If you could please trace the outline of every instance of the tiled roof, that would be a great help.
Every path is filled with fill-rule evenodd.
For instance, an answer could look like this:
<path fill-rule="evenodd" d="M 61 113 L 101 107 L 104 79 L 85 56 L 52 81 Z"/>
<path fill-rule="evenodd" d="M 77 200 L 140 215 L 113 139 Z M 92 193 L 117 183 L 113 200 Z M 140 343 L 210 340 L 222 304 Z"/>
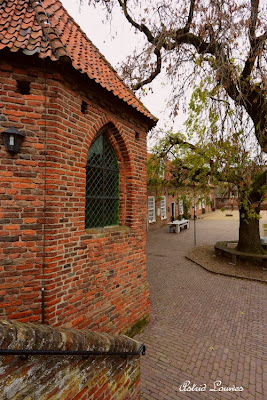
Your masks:
<path fill-rule="evenodd" d="M 109 63 L 106 60 L 64 8 L 59 0 L 0 0 L 0 51 L 7 47 L 12 53 L 20 50 L 27 55 L 38 54 L 40 58 L 44 58 L 48 57 L 52 60 L 55 61 L 62 57 L 66 57 L 70 59 L 73 67 L 82 73 L 86 73 L 88 77 L 96 82 L 132 107 L 136 109 L 147 117 L 156 122 L 156 119 L 135 96 L 133 92 L 129 89 Z"/>

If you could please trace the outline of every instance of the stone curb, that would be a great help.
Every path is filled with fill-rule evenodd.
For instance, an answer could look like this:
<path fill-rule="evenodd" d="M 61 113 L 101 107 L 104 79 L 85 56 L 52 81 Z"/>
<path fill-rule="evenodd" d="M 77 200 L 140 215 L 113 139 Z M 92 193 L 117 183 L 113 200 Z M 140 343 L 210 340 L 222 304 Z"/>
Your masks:
<path fill-rule="evenodd" d="M 194 260 L 188 256 L 186 254 L 185 258 L 199 266 L 208 272 L 210 272 L 217 275 L 227 276 L 233 278 L 245 280 L 253 281 L 262 283 L 266 285 L 267 283 L 267 282 L 261 279 L 245 277 L 244 276 L 229 274 L 231 273 L 218 272 L 208 268 L 202 264 Z"/>

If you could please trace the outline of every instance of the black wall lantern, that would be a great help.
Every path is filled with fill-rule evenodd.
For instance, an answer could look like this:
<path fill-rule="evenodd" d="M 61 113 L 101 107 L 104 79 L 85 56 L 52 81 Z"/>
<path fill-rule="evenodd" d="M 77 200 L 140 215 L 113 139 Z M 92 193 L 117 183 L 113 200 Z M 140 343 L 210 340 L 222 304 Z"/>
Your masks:
<path fill-rule="evenodd" d="M 1 133 L 3 141 L 6 151 L 7 151 L 14 154 L 19 152 L 20 148 L 25 136 L 25 134 L 19 131 L 14 127 L 11 127 Z"/>

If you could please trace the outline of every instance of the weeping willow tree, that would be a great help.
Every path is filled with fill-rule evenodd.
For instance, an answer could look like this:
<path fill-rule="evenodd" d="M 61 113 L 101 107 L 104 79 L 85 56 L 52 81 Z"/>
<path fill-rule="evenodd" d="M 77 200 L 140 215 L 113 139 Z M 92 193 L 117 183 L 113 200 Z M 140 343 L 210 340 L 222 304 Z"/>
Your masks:
<path fill-rule="evenodd" d="M 216 186 L 221 182 L 235 188 L 238 194 L 239 213 L 240 221 L 238 247 L 240 251 L 252 253 L 264 253 L 259 234 L 260 206 L 262 202 L 267 199 L 267 167 L 266 156 L 259 145 L 251 139 L 251 122 L 244 117 L 242 108 L 236 107 L 234 103 L 225 104 L 222 115 L 222 108 L 214 101 L 215 91 L 209 92 L 206 82 L 201 82 L 194 90 L 189 106 L 189 116 L 186 122 L 186 136 L 180 133 L 165 132 L 158 141 L 154 149 L 155 157 L 159 159 L 169 159 L 169 172 L 172 177 L 172 183 L 178 185 L 184 182 L 190 185 L 196 184 L 200 187 L 207 188 L 210 182 Z"/>
<path fill-rule="evenodd" d="M 191 110 L 199 119 L 198 110 L 203 108 L 203 96 L 209 100 L 204 101 L 209 120 L 209 127 L 201 137 L 201 143 L 196 138 L 195 145 L 202 147 L 206 155 L 213 161 L 213 172 L 224 176 L 225 181 L 232 180 L 238 186 L 240 199 L 240 219 L 239 250 L 263 252 L 259 237 L 259 216 L 260 204 L 266 192 L 266 172 L 263 167 L 262 153 L 267 153 L 267 103 L 266 99 L 267 87 L 267 56 L 266 52 L 267 30 L 267 0 L 157 0 L 150 2 L 143 0 L 89 0 L 89 4 L 102 8 L 107 19 L 112 19 L 113 14 L 119 10 L 135 32 L 141 38 L 141 42 L 121 66 L 121 73 L 128 84 L 136 91 L 148 86 L 160 75 L 171 83 L 171 99 L 170 104 L 172 115 L 177 115 L 181 102 L 197 82 L 200 86 L 198 95 L 195 92 L 195 109 L 191 106 Z M 188 131 L 193 128 L 195 134 L 201 135 L 201 127 L 196 126 L 197 121 L 192 114 L 188 124 Z M 213 148 L 215 156 L 209 153 Z M 203 141 L 209 138 L 209 144 Z M 197 101 L 197 95 L 202 101 Z"/>
<path fill-rule="evenodd" d="M 216 185 L 220 182 L 226 182 L 237 189 L 238 195 L 240 224 L 239 233 L 238 250 L 253 253 L 265 253 L 260 241 L 259 226 L 261 204 L 267 197 L 267 158 L 260 145 L 253 138 L 254 127 L 250 119 L 246 117 L 243 107 L 230 100 L 224 99 L 224 108 L 220 103 L 222 99 L 222 88 L 218 86 L 209 91 L 209 84 L 210 76 L 195 89 L 189 105 L 189 117 L 186 123 L 189 138 L 198 137 L 197 147 L 201 147 L 204 155 L 210 166 L 208 173 Z"/>
<path fill-rule="evenodd" d="M 232 101 L 236 106 L 240 106 L 253 125 L 253 136 L 260 146 L 263 152 L 267 152 L 267 136 L 266 119 L 267 113 L 266 90 L 266 78 L 267 5 L 266 0 L 180 0 L 173 1 L 165 0 L 156 0 L 152 2 L 145 0 L 88 0 L 89 4 L 106 10 L 106 18 L 111 20 L 114 13 L 120 10 L 121 14 L 128 22 L 137 35 L 137 44 L 139 36 L 142 41 L 121 66 L 121 73 L 134 90 L 138 90 L 151 83 L 161 74 L 171 82 L 172 90 L 171 106 L 174 115 L 178 111 L 180 102 L 187 90 L 195 84 L 198 78 L 210 77 L 210 89 L 220 87 L 220 99 L 222 107 L 224 101 Z"/>

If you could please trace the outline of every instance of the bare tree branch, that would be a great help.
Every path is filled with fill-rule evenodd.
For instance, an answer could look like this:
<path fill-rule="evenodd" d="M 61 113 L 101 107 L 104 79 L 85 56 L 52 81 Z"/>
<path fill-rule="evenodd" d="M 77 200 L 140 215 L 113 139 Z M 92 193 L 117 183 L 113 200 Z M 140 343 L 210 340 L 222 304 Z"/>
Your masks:
<path fill-rule="evenodd" d="M 249 37 L 251 45 L 251 47 L 254 47 L 255 36 L 255 32 L 257 23 L 258 15 L 259 4 L 259 0 L 251 0 L 251 15 L 250 22 Z"/>
<path fill-rule="evenodd" d="M 238 22 L 235 22 L 235 17 L 231 18 L 232 11 L 243 13 L 243 8 L 234 2 L 228 1 L 226 7 L 216 6 L 216 2 L 202 2 L 202 10 L 203 24 L 196 18 L 194 22 L 195 12 L 200 12 L 199 3 L 194 0 L 188 0 L 189 11 L 187 15 L 186 9 L 180 14 L 187 17 L 183 27 L 183 17 L 178 22 L 179 29 L 174 28 L 177 21 L 173 20 L 168 29 L 162 21 L 153 29 L 149 29 L 148 25 L 143 23 L 137 23 L 129 13 L 127 6 L 127 0 L 117 0 L 128 22 L 140 32 L 144 33 L 149 43 L 153 46 L 152 51 L 156 57 L 155 67 L 148 77 L 135 84 L 133 88 L 136 90 L 151 82 L 160 74 L 165 57 L 171 53 L 179 55 L 178 50 L 184 51 L 185 55 L 189 53 L 188 47 L 192 46 L 200 56 L 206 55 L 204 62 L 208 62 L 214 73 L 214 77 L 218 84 L 222 86 L 230 98 L 234 101 L 236 105 L 244 107 L 253 122 L 257 139 L 263 151 L 267 152 L 267 143 L 266 120 L 267 111 L 266 98 L 266 83 L 263 72 L 260 86 L 251 75 L 255 70 L 256 60 L 262 58 L 267 37 L 267 31 L 257 37 L 256 32 L 258 26 L 264 26 L 259 24 L 260 0 L 248 0 L 247 9 L 250 14 L 248 31 L 244 20 L 242 28 L 244 33 L 247 32 L 250 47 L 241 75 L 231 59 L 232 53 L 229 49 L 228 37 L 225 32 L 235 38 L 239 32 Z M 215 14 L 210 14 L 205 18 L 208 9 Z M 179 58 L 178 63 L 184 61 Z M 218 21 L 214 20 L 217 15 Z M 149 17 L 145 20 L 150 22 Z M 236 40 L 235 46 L 239 45 Z M 146 65 L 144 70 L 146 74 Z"/>
<path fill-rule="evenodd" d="M 124 14 L 129 23 L 141 32 L 143 32 L 146 36 L 149 42 L 153 44 L 155 41 L 155 39 L 152 33 L 147 26 L 143 24 L 139 24 L 132 18 L 128 12 L 127 5 L 127 0 L 118 0 L 118 2 L 123 11 Z"/>
<path fill-rule="evenodd" d="M 195 0 L 191 0 L 190 3 L 190 7 L 187 23 L 185 27 L 185 32 L 189 32 L 190 27 L 193 19 L 195 4 Z"/>
<path fill-rule="evenodd" d="M 259 56 L 263 49 L 263 46 L 267 38 L 267 30 L 266 32 L 257 38 L 256 37 L 253 41 L 254 46 L 250 48 L 250 51 L 247 59 L 245 63 L 244 68 L 240 77 L 240 80 L 245 81 L 247 77 L 251 74 L 253 68 L 257 57 L 259 57 Z"/>
<path fill-rule="evenodd" d="M 157 58 L 156 67 L 154 71 L 150 74 L 149 78 L 146 79 L 140 82 L 133 86 L 133 90 L 137 90 L 139 89 L 145 85 L 152 82 L 155 78 L 161 72 L 162 60 L 161 54 L 159 49 L 157 48 L 155 48 L 154 53 L 155 54 Z"/>
<path fill-rule="evenodd" d="M 121 1 L 123 0 L 118 0 L 119 3 L 123 11 L 126 18 L 130 23 L 133 26 L 141 32 L 145 34 L 149 42 L 157 46 L 154 50 L 154 54 L 156 55 L 156 67 L 154 71 L 150 74 L 149 78 L 146 79 L 140 82 L 133 86 L 133 90 L 137 90 L 141 88 L 143 86 L 153 81 L 157 75 L 161 72 L 162 60 L 161 54 L 160 50 L 162 46 L 158 41 L 158 43 L 153 35 L 146 25 L 142 24 L 139 24 L 135 21 L 133 19 L 129 14 L 127 8 L 127 0 Z"/>

